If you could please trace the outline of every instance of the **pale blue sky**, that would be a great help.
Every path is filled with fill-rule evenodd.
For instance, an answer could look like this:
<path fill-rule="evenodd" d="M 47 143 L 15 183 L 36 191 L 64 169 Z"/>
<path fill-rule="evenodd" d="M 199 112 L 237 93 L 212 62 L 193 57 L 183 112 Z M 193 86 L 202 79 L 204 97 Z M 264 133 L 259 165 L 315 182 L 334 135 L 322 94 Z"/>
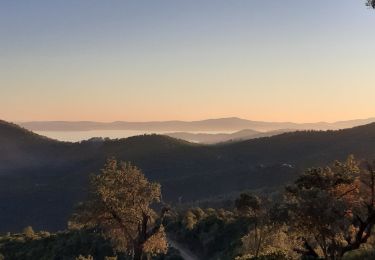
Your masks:
<path fill-rule="evenodd" d="M 362 0 L 269 1 L 261 0 L 184 0 L 136 0 L 132 1 L 74 0 L 54 1 L 2 0 L 0 7 L 0 118 L 13 121 L 28 120 L 95 120 L 99 121 L 130 120 L 136 121 L 177 119 L 190 120 L 217 117 L 236 116 L 255 120 L 308 122 L 313 121 L 331 121 L 375 116 L 375 83 L 373 71 L 375 67 L 375 34 L 372 29 L 375 22 L 375 12 L 367 8 Z"/>

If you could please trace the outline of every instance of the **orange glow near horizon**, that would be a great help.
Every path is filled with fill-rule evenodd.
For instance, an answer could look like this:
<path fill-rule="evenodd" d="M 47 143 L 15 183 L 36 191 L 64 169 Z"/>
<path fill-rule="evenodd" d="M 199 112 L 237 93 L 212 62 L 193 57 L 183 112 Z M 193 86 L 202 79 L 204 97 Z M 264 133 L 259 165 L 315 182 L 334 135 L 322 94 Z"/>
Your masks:
<path fill-rule="evenodd" d="M 217 0 L 213 9 L 213 3 L 199 1 L 147 3 L 140 1 L 120 1 L 110 4 L 104 1 L 83 2 L 76 5 L 75 1 L 49 4 L 37 3 L 24 5 L 15 1 L 0 3 L 0 34 L 0 119 L 11 121 L 149 121 L 181 120 L 192 121 L 213 118 L 236 117 L 257 121 L 298 122 L 337 121 L 375 117 L 375 81 L 373 75 L 375 64 L 375 34 L 368 30 L 368 24 L 375 24 L 375 15 L 359 1 L 321 1 L 290 3 L 272 3 L 262 0 L 234 2 Z"/>

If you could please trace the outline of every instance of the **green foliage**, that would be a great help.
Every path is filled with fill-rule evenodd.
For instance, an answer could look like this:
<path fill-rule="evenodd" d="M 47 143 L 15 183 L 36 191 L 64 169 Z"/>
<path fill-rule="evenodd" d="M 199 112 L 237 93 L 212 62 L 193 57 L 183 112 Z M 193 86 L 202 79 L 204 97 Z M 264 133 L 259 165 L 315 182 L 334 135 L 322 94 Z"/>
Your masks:
<path fill-rule="evenodd" d="M 256 215 L 259 210 L 260 212 L 261 206 L 261 200 L 256 196 L 252 194 L 242 193 L 239 198 L 235 200 L 235 205 L 238 211 L 243 215 Z"/>
<path fill-rule="evenodd" d="M 276 252 L 283 252 L 284 254 L 294 258 L 298 257 L 294 250 L 301 247 L 298 239 L 287 227 L 283 226 L 280 227 L 275 225 L 263 224 L 256 227 L 252 227 L 248 233 L 241 239 L 242 243 L 240 254 L 251 258 L 255 258 L 263 255 L 267 255 Z"/>
<path fill-rule="evenodd" d="M 198 208 L 194 208 L 178 214 L 174 219 L 168 219 L 167 230 L 177 236 L 177 239 L 183 241 L 184 244 L 189 246 L 193 252 L 200 252 L 204 259 L 234 259 L 238 249 L 241 244 L 241 238 L 246 232 L 249 222 L 249 221 L 243 218 L 236 218 L 235 213 L 227 210 L 210 208 L 205 210 Z M 195 223 L 193 227 L 187 225 L 186 216 L 187 215 L 194 219 Z"/>
<path fill-rule="evenodd" d="M 286 187 L 285 201 L 272 202 L 269 198 L 262 198 L 250 193 L 241 194 L 235 201 L 235 208 L 233 212 L 224 210 L 206 209 L 189 209 L 168 223 L 168 230 L 176 234 L 179 239 L 190 245 L 194 251 L 199 252 L 207 259 L 232 259 L 236 257 L 240 259 L 296 259 L 300 257 L 304 259 L 315 259 L 322 257 L 329 259 L 342 259 L 344 254 L 346 258 L 355 256 L 370 257 L 373 253 L 373 249 L 365 251 L 360 247 L 369 243 L 375 221 L 375 163 L 360 163 L 351 156 L 344 162 L 337 161 L 328 167 L 308 169 L 290 186 Z M 349 252 L 355 250 L 356 254 Z"/>
<path fill-rule="evenodd" d="M 22 233 L 20 234 L 12 234 L 9 236 L 0 237 L 0 242 L 1 252 L 6 260 L 27 260 L 31 259 L 46 260 L 54 259 L 71 260 L 75 259 L 78 255 L 85 256 L 91 255 L 96 260 L 104 260 L 105 256 L 115 255 L 115 252 L 108 241 L 104 239 L 101 235 L 93 230 L 88 230 L 86 231 L 67 231 L 46 235 L 46 232 L 35 232 L 33 237 L 31 238 Z"/>
<path fill-rule="evenodd" d="M 1 249 L 0 260 L 28 260 L 32 259 L 43 260 L 52 260 L 50 259 L 63 260 L 87 259 L 102 260 L 130 260 L 129 256 L 117 252 L 111 245 L 110 241 L 106 240 L 97 230 L 88 230 L 84 231 L 71 230 L 57 233 L 52 233 L 48 236 L 44 236 L 46 232 L 35 232 L 33 239 L 27 238 L 24 233 L 16 234 L 11 234 L 8 236 L 0 236 L 0 247 Z M 167 254 L 152 257 L 149 259 L 158 260 L 183 260 L 177 250 L 170 248 Z"/>

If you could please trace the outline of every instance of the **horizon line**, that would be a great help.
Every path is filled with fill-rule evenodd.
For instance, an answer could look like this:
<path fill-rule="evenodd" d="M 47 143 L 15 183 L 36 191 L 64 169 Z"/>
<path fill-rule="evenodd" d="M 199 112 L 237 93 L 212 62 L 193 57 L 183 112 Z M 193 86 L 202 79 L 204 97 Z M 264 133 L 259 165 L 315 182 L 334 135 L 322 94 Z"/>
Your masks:
<path fill-rule="evenodd" d="M 375 121 L 375 116 L 371 117 L 363 118 L 343 119 L 335 121 L 314 121 L 306 122 L 284 121 L 273 121 L 259 120 L 255 120 L 244 118 L 233 116 L 227 117 L 221 117 L 209 118 L 193 120 L 176 120 L 178 119 L 170 120 L 157 120 L 133 121 L 123 120 L 107 121 L 85 120 L 26 120 L 2 120 L 15 123 L 50 123 L 54 122 L 75 123 L 100 123 L 107 124 L 123 122 L 130 123 L 153 123 L 176 122 L 185 122 L 190 123 L 195 122 L 199 122 L 211 120 L 220 120 L 231 119 L 249 121 L 255 122 L 270 123 L 281 123 L 304 124 L 319 124 L 317 123 L 333 124 L 343 122 L 355 121 L 360 120 L 369 120 L 374 119 Z"/>

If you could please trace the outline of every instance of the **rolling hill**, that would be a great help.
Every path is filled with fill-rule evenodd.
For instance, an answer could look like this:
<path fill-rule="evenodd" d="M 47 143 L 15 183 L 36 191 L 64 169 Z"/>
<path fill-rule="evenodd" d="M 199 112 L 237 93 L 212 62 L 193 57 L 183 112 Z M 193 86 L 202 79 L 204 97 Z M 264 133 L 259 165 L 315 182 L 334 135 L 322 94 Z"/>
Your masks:
<path fill-rule="evenodd" d="M 187 201 L 203 199 L 246 189 L 255 189 L 267 187 L 277 187 L 291 181 L 303 168 L 325 164 L 337 159 L 344 159 L 349 154 L 353 154 L 360 158 L 375 158 L 375 123 L 338 131 L 305 131 L 286 133 L 270 137 L 260 138 L 239 142 L 233 142 L 214 145 L 205 145 L 195 144 L 161 135 L 147 135 L 115 140 L 94 139 L 77 143 L 58 142 L 35 134 L 16 125 L 0 121 L 0 212 L 0 231 L 16 231 L 30 224 L 37 229 L 55 230 L 64 228 L 75 204 L 86 197 L 88 174 L 98 172 L 106 158 L 114 156 L 122 160 L 131 161 L 142 169 L 147 177 L 162 184 L 163 198 L 166 202 Z"/>

